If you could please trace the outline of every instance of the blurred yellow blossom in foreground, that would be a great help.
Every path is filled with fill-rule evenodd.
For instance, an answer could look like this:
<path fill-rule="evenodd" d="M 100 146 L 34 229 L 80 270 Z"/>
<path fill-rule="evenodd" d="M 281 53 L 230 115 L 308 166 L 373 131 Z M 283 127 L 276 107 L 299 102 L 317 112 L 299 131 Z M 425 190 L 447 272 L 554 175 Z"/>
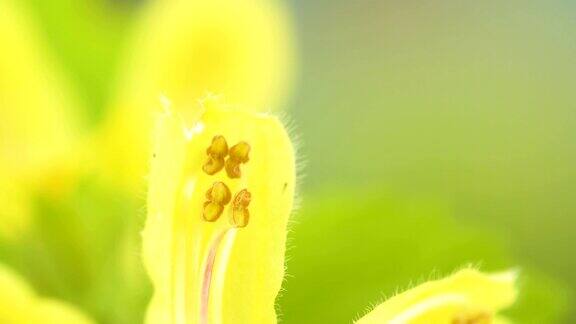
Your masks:
<path fill-rule="evenodd" d="M 64 302 L 53 299 L 49 299 L 40 297 L 25 283 L 24 279 L 5 266 L 0 263 L 0 321 L 4 324 L 22 324 L 45 323 L 72 324 L 88 324 L 93 322 L 80 312 L 70 305 Z"/>
<path fill-rule="evenodd" d="M 28 225 L 30 216 L 30 196 L 40 186 L 44 186 L 46 190 L 58 190 L 61 179 L 54 178 L 48 179 L 49 175 L 60 169 L 68 153 L 79 138 L 79 121 L 76 115 L 77 107 L 65 82 L 48 54 L 34 25 L 21 10 L 19 2 L 0 1 L 0 43 L 3 49 L 0 53 L 0 203 L 3 207 L 0 213 L 0 237 L 17 238 Z"/>
<path fill-rule="evenodd" d="M 104 126 L 100 139 L 103 150 L 99 156 L 105 158 L 103 170 L 112 171 L 114 180 L 133 188 L 142 186 L 146 169 L 152 123 L 152 114 L 161 95 L 168 97 L 174 104 L 174 108 L 188 124 L 197 118 L 199 112 L 197 99 L 208 94 L 223 95 L 239 109 L 250 110 L 254 107 L 266 109 L 278 107 L 286 93 L 291 76 L 293 56 L 292 41 L 287 15 L 280 2 L 264 0 L 247 0 L 243 1 L 225 0 L 201 1 L 176 0 L 152 2 L 144 13 L 134 41 L 127 56 L 126 65 L 118 84 L 118 93 L 112 103 L 110 115 Z"/>

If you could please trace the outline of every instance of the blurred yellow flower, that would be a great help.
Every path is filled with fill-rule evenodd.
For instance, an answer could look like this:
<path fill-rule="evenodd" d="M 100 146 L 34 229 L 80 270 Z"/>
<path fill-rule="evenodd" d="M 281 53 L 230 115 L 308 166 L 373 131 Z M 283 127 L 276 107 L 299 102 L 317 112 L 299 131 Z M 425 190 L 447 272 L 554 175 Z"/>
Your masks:
<path fill-rule="evenodd" d="M 143 234 L 143 244 L 145 265 L 155 287 L 154 295 L 147 314 L 147 323 L 271 323 L 276 321 L 275 300 L 283 279 L 287 225 L 293 202 L 295 179 L 294 153 L 288 136 L 281 123 L 271 116 L 224 108 L 215 100 L 208 100 L 201 106 L 202 112 L 190 127 L 174 112 L 168 112 L 159 118 L 150 177 L 147 220 Z"/>
<path fill-rule="evenodd" d="M 4 324 L 29 324 L 44 323 L 75 324 L 94 323 L 71 305 L 61 301 L 39 297 L 23 279 L 4 265 L 0 264 L 0 321 Z"/>
<path fill-rule="evenodd" d="M 0 213 L 0 238 L 11 239 L 15 239 L 29 227 L 31 219 L 31 213 L 30 198 L 28 193 L 24 191 L 24 186 L 16 179 L 10 175 L 0 171 L 0 206 L 2 206 Z"/>
<path fill-rule="evenodd" d="M 472 324 L 503 323 L 504 319 L 497 317 L 497 312 L 511 305 L 515 301 L 517 293 L 515 285 L 516 277 L 516 271 L 511 271 L 489 275 L 484 274 L 472 269 L 464 269 L 444 279 L 427 282 L 423 284 L 391 298 L 380 305 L 355 323 L 361 324 L 384 323 L 399 324 L 403 323 L 420 324 L 434 323 L 443 324 Z"/>
<path fill-rule="evenodd" d="M 152 126 L 152 113 L 161 93 L 174 101 L 174 109 L 189 123 L 197 119 L 198 110 L 197 99 L 211 93 L 218 95 L 222 94 L 239 109 L 249 110 L 255 107 L 278 107 L 288 88 L 293 61 L 291 36 L 286 12 L 280 2 L 267 0 L 221 0 L 201 1 L 175 0 L 175 1 L 153 1 L 144 13 L 133 45 L 127 57 L 126 67 L 118 83 L 118 93 L 110 108 L 110 115 L 103 128 L 99 145 L 105 148 L 99 156 L 105 158 L 103 170 L 112 171 L 114 179 L 134 188 L 144 183 L 143 178 L 145 174 Z"/>
<path fill-rule="evenodd" d="M 49 58 L 46 49 L 32 23 L 19 7 L 20 2 L 0 1 L 0 43 L 3 49 L 0 54 L 0 203 L 3 207 L 0 211 L 0 237 L 17 237 L 29 222 L 29 200 L 32 188 L 40 183 L 47 184 L 43 181 L 49 170 L 60 167 L 61 160 L 71 149 L 78 137 L 79 122 L 75 115 L 76 102 L 72 98 L 66 84 L 54 63 Z M 58 182 L 51 178 L 49 190 L 57 190 Z"/>

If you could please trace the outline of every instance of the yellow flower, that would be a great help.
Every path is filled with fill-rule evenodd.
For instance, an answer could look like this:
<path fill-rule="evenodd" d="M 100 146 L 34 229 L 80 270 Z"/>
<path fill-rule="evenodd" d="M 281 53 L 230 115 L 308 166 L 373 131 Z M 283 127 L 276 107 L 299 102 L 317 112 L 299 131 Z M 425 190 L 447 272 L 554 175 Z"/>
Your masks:
<path fill-rule="evenodd" d="M 201 114 L 189 128 L 176 113 L 168 112 L 159 119 L 151 169 L 148 202 L 148 216 L 143 236 L 145 265 L 155 287 L 154 296 L 147 314 L 147 323 L 270 323 L 276 320 L 274 304 L 283 279 L 287 224 L 293 201 L 295 181 L 295 168 L 294 155 L 290 141 L 282 125 L 276 118 L 266 115 L 222 108 L 217 101 L 210 100 L 204 103 Z"/>
<path fill-rule="evenodd" d="M 288 218 L 293 204 L 295 173 L 294 153 L 289 139 L 281 123 L 275 117 L 222 108 L 218 101 L 207 100 L 202 107 L 202 113 L 189 125 L 176 113 L 168 110 L 160 117 L 157 127 L 151 169 L 148 199 L 148 215 L 143 237 L 145 266 L 152 280 L 155 290 L 147 315 L 147 323 L 275 323 L 277 319 L 274 305 L 284 274 L 284 258 Z M 446 279 L 429 282 L 390 299 L 357 323 L 484 323 L 493 319 L 497 311 L 511 304 L 515 300 L 514 274 L 485 275 L 467 268 Z"/>
<path fill-rule="evenodd" d="M 75 101 L 71 98 L 69 90 L 53 61 L 49 60 L 46 49 L 33 25 L 19 6 L 20 2 L 0 1 L 0 43 L 3 49 L 0 53 L 0 180 L 0 203 L 3 207 L 0 211 L 0 237 L 18 237 L 30 221 L 29 210 L 30 188 L 43 184 L 45 188 L 57 190 L 59 183 L 51 180 L 50 186 L 44 181 L 48 170 L 53 170 L 60 162 L 74 144 L 78 135 L 78 118 L 74 115 Z"/>
<path fill-rule="evenodd" d="M 93 322 L 71 305 L 58 300 L 39 297 L 23 279 L 4 265 L 0 264 L 0 321 L 4 324 L 26 324 L 47 323 L 70 324 L 88 324 Z"/>
<path fill-rule="evenodd" d="M 503 323 L 503 319 L 497 317 L 497 312 L 509 306 L 515 301 L 517 293 L 515 288 L 516 272 L 512 271 L 490 275 L 486 275 L 472 269 L 464 269 L 447 278 L 426 283 L 393 297 L 377 307 L 355 323 L 361 324 L 384 323 L 398 324 L 402 323 L 421 324 L 431 323 L 462 324 L 485 324 L 498 322 Z"/>
<path fill-rule="evenodd" d="M 107 159 L 103 168 L 107 173 L 112 169 L 114 179 L 133 188 L 142 185 L 146 169 L 151 129 L 153 122 L 151 116 L 160 95 L 168 96 L 174 103 L 174 109 L 186 120 L 195 120 L 198 114 L 197 99 L 211 93 L 218 95 L 225 94 L 228 101 L 236 104 L 238 108 L 249 110 L 253 107 L 278 107 L 284 96 L 290 79 L 292 52 L 288 20 L 280 2 L 265 0 L 220 0 L 200 1 L 176 0 L 172 1 L 153 1 L 145 12 L 126 62 L 126 67 L 120 79 L 118 93 L 111 107 L 111 115 L 103 128 L 100 140 L 105 149 L 99 156 Z"/>

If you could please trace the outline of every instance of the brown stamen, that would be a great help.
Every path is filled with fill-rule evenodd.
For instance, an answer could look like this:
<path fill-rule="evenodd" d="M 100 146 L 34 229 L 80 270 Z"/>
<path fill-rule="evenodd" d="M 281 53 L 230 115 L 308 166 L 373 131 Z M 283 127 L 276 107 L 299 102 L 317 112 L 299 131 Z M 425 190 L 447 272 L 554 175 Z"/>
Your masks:
<path fill-rule="evenodd" d="M 205 221 L 212 222 L 216 221 L 220 216 L 224 210 L 224 206 L 228 204 L 231 198 L 231 194 L 229 189 L 224 183 L 220 182 L 215 182 L 212 186 L 206 193 L 206 198 L 208 200 L 204 203 L 203 214 L 203 218 Z"/>
<path fill-rule="evenodd" d="M 249 161 L 250 144 L 242 141 L 230 148 L 229 152 L 229 156 L 225 163 L 225 168 L 227 173 L 230 178 L 240 178 L 241 176 L 240 164 L 243 164 Z"/>
<path fill-rule="evenodd" d="M 250 218 L 248 207 L 251 201 L 251 194 L 245 188 L 236 194 L 232 203 L 232 210 L 230 216 L 230 223 L 235 227 L 239 228 L 246 227 L 249 221 L 249 216 Z"/>
<path fill-rule="evenodd" d="M 211 145 L 207 148 L 206 152 L 208 156 L 207 160 L 203 166 L 203 170 L 208 174 L 211 175 L 215 174 L 221 170 L 224 166 L 225 162 L 225 158 L 228 153 L 228 146 L 226 141 L 224 137 L 220 135 L 216 135 L 212 140 Z"/>

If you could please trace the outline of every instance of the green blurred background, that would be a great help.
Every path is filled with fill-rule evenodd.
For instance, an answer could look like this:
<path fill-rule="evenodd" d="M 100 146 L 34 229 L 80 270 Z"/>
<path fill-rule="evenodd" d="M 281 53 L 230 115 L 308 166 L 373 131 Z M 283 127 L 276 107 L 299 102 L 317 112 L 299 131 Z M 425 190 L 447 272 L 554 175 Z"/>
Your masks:
<path fill-rule="evenodd" d="M 299 140 L 304 169 L 300 194 L 302 205 L 295 214 L 289 238 L 288 275 L 278 306 L 284 323 L 346 323 L 383 298 L 424 279 L 446 274 L 466 264 L 478 265 L 486 271 L 518 266 L 522 271 L 522 298 L 509 315 L 522 323 L 567 323 L 576 320 L 570 296 L 576 291 L 576 261 L 573 250 L 576 227 L 576 35 L 576 3 L 564 0 L 514 0 L 508 1 L 290 0 L 298 52 L 298 68 L 295 86 L 285 108 Z M 40 226 L 24 248 L 0 244 L 0 256 L 27 276 L 40 291 L 77 303 L 103 323 L 132 323 L 140 319 L 150 288 L 140 283 L 144 277 L 137 264 L 125 265 L 135 282 L 127 282 L 116 273 L 119 260 L 107 254 L 109 244 L 122 245 L 121 251 L 137 259 L 139 247 L 131 246 L 144 218 L 130 213 L 142 206 L 142 197 L 126 197 L 87 175 L 67 202 L 54 203 L 38 199 Z M 102 123 L 118 73 L 119 61 L 143 1 L 131 0 L 25 0 L 27 6 L 80 98 L 88 132 Z M 70 236 L 51 233 L 50 226 L 66 233 L 53 215 L 63 211 L 80 216 L 76 224 L 68 224 Z M 62 255 L 54 252 L 80 239 L 90 242 Z M 89 253 L 81 248 L 100 252 L 83 264 L 85 271 L 77 271 L 79 260 Z M 117 291 L 118 284 L 131 287 L 130 293 Z M 46 258 L 38 268 L 38 255 Z M 70 272 L 62 279 L 56 274 Z"/>

